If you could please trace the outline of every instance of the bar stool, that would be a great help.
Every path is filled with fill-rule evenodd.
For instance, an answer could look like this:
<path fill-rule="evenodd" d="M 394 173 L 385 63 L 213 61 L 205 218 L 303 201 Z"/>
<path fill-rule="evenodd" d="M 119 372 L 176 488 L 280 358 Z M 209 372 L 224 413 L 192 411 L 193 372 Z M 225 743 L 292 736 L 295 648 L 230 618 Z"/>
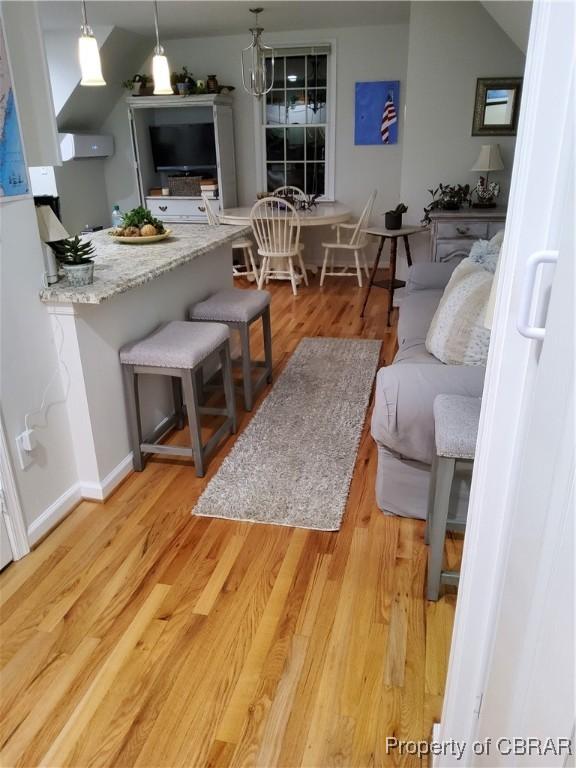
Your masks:
<path fill-rule="evenodd" d="M 427 600 L 437 601 L 441 583 L 457 586 L 459 582 L 459 572 L 443 570 L 443 559 L 446 531 L 465 531 L 466 519 L 456 516 L 456 504 L 450 502 L 455 475 L 459 473 L 471 474 L 473 467 L 481 404 L 481 398 L 453 395 L 438 395 L 434 401 L 435 438 L 436 450 L 431 473 L 426 530 L 426 542 L 429 546 L 427 585 Z"/>
<path fill-rule="evenodd" d="M 272 382 L 272 343 L 270 313 L 270 292 L 262 290 L 247 290 L 232 288 L 220 291 L 203 301 L 190 307 L 188 311 L 189 320 L 195 321 L 224 323 L 230 328 L 239 330 L 241 344 L 244 398 L 246 411 L 252 411 L 254 396 L 265 384 Z M 251 359 L 250 346 L 250 325 L 262 318 L 265 357 L 264 361 L 255 361 Z M 252 382 L 252 370 L 264 368 L 263 372 L 256 382 Z"/>
<path fill-rule="evenodd" d="M 163 325 L 141 340 L 125 345 L 120 351 L 126 396 L 129 432 L 135 471 L 142 471 L 144 465 L 142 454 L 147 453 L 193 457 L 197 477 L 203 477 L 205 458 L 223 437 L 236 431 L 236 420 L 229 340 L 230 332 L 226 325 L 213 323 L 191 323 L 184 321 L 174 321 Z M 155 374 L 171 377 L 177 426 L 183 427 L 182 389 L 188 418 L 192 447 L 163 445 L 143 440 L 141 424 L 138 379 L 139 374 Z M 210 362 L 219 363 L 222 369 L 226 404 L 226 409 L 200 407 L 195 376 L 202 366 Z M 225 415 L 225 421 L 206 443 L 202 445 L 200 415 Z"/>

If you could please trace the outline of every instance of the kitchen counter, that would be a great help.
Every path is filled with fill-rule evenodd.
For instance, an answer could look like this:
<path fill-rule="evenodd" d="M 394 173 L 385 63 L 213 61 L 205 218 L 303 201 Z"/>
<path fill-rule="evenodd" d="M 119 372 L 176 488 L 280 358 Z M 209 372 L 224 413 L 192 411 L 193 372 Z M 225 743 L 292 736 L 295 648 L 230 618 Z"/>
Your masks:
<path fill-rule="evenodd" d="M 169 228 L 173 231 L 170 237 L 157 243 L 143 245 L 118 243 L 104 230 L 83 236 L 94 244 L 96 251 L 95 259 L 94 284 L 83 287 L 72 287 L 65 279 L 40 291 L 40 299 L 46 303 L 99 304 L 112 297 L 149 282 L 162 275 L 250 232 L 250 226 L 211 226 L 203 224 L 174 224 Z"/>
<path fill-rule="evenodd" d="M 41 291 L 41 298 L 53 328 L 55 343 L 59 350 L 62 380 L 79 477 L 79 493 L 86 499 L 104 499 L 132 469 L 119 351 L 125 344 L 146 336 L 163 323 L 186 320 L 189 307 L 215 293 L 232 287 L 233 277 L 231 241 L 250 232 L 247 226 L 210 226 L 202 224 L 179 224 L 172 227 L 173 237 L 151 245 L 118 244 L 104 230 L 89 236 L 96 246 L 95 282 L 89 286 L 74 289 L 65 280 Z M 151 440 L 167 431 L 175 421 L 170 377 L 142 375 L 139 387 L 143 433 Z"/>

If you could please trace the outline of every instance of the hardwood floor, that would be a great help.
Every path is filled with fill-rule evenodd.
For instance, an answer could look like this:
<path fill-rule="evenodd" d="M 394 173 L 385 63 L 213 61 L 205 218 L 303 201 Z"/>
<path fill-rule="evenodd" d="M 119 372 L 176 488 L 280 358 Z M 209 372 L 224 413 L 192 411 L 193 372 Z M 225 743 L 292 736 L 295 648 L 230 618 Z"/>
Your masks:
<path fill-rule="evenodd" d="M 450 594 L 434 605 L 423 600 L 426 558 L 422 522 L 382 515 L 374 501 L 376 453 L 366 420 L 344 523 L 338 534 L 193 517 L 190 510 L 234 441 L 231 437 L 210 462 L 207 477 L 199 480 L 183 461 L 152 458 L 143 473 L 131 475 L 105 504 L 83 502 L 31 555 L 0 573 L 1 597 L 0 745 L 2 766 L 212 766 L 420 766 L 418 758 L 385 753 L 385 736 L 417 740 L 429 738 L 432 723 L 440 717 L 455 600 Z M 271 284 L 276 376 L 303 336 L 383 338 L 382 362 L 394 357 L 395 329 L 385 329 L 385 291 L 374 290 L 365 320 L 359 318 L 361 293 L 352 280 L 329 280 L 321 292 L 317 278 L 294 299 L 287 284 Z M 453 564 L 459 556 L 459 544 L 449 539 L 446 555 Z M 250 420 L 241 410 L 241 427 Z"/>

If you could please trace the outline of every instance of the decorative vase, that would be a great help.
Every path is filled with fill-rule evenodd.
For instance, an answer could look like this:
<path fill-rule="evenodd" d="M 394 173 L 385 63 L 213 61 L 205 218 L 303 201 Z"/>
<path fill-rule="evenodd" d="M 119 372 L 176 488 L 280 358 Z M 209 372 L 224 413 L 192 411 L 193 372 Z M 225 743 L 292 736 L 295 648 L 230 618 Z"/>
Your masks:
<path fill-rule="evenodd" d="M 397 230 L 402 228 L 402 214 L 397 213 L 393 212 L 395 211 L 385 212 L 385 225 L 386 229 L 393 230 Z"/>
<path fill-rule="evenodd" d="M 137 82 L 133 82 L 132 87 L 131 95 L 134 96 L 139 96 L 141 90 L 142 84 L 141 80 Z"/>
<path fill-rule="evenodd" d="M 187 82 L 180 82 L 176 84 L 177 90 L 179 95 L 184 96 L 189 94 L 190 92 L 190 84 Z"/>
<path fill-rule="evenodd" d="M 218 81 L 216 75 L 208 75 L 206 84 L 206 88 L 207 92 L 212 93 L 217 93 L 219 86 Z"/>
<path fill-rule="evenodd" d="M 62 267 L 71 287 L 79 287 L 93 284 L 94 262 L 85 262 L 87 263 L 75 264 L 63 264 Z"/>

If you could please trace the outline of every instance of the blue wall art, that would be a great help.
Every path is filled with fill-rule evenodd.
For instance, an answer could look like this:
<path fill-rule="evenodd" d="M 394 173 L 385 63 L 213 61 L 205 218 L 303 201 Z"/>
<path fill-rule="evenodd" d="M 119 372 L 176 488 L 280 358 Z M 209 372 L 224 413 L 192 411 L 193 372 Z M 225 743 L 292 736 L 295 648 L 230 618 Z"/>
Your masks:
<path fill-rule="evenodd" d="M 2 27 L 0 25 L 0 199 L 27 196 L 30 192 L 27 171 L 22 144 L 17 113 Z"/>
<path fill-rule="evenodd" d="M 355 145 L 389 145 L 398 143 L 399 97 L 400 81 L 373 81 L 371 82 L 357 82 L 355 88 Z"/>

